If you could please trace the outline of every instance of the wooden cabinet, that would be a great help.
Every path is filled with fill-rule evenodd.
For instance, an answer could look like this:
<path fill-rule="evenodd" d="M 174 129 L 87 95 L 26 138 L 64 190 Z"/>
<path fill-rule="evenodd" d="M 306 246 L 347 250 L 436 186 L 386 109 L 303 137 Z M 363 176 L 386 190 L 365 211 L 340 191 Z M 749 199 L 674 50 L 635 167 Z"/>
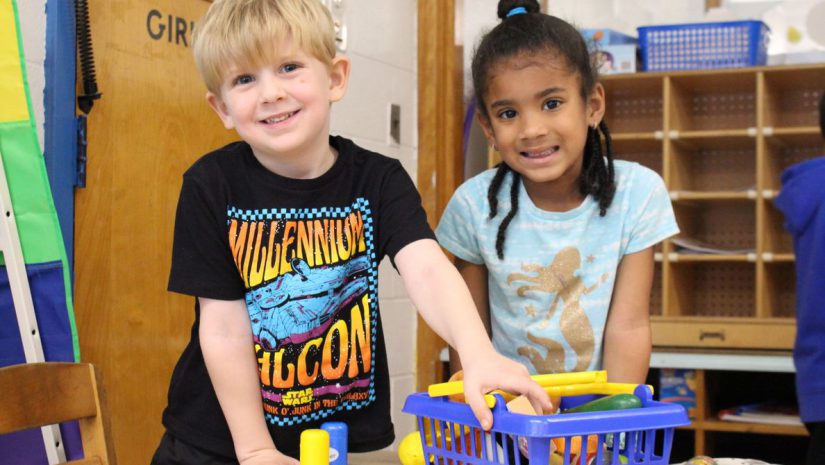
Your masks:
<path fill-rule="evenodd" d="M 771 463 L 803 464 L 808 440 L 806 429 L 800 425 L 789 425 L 724 421 L 719 418 L 720 411 L 751 403 L 769 400 L 792 404 L 794 400 L 793 362 L 789 353 L 778 353 L 774 351 L 748 352 L 737 351 L 722 351 L 712 354 L 687 351 L 665 353 L 654 352 L 651 362 L 652 367 L 648 380 L 656 392 L 661 392 L 659 383 L 661 368 L 673 367 L 693 370 L 692 385 L 695 392 L 696 406 L 690 425 L 677 430 L 671 462 L 678 463 L 696 455 L 707 455 L 715 457 L 738 457 L 758 459 Z"/>
<path fill-rule="evenodd" d="M 669 189 L 682 238 L 688 238 L 726 251 L 714 254 L 690 252 L 671 238 L 656 250 L 656 272 L 651 309 L 654 346 L 703 348 L 791 350 L 795 334 L 794 305 L 794 256 L 790 235 L 783 230 L 783 216 L 772 204 L 780 187 L 780 173 L 792 164 L 825 153 L 818 124 L 818 104 L 825 86 L 825 64 L 790 67 L 768 67 L 667 73 L 644 73 L 603 77 L 607 100 L 606 120 L 612 132 L 616 157 L 641 163 L 660 173 Z"/>

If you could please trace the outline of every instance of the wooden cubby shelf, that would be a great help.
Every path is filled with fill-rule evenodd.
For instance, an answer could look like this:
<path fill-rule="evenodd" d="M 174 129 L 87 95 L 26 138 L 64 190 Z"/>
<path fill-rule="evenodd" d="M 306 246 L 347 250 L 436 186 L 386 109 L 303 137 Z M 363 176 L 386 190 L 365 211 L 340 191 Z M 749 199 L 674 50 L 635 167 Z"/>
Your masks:
<path fill-rule="evenodd" d="M 605 117 L 613 136 L 616 158 L 637 162 L 659 173 L 666 183 L 681 232 L 678 239 L 689 239 L 725 253 L 696 253 L 670 239 L 656 247 L 653 291 L 651 299 L 651 321 L 654 350 L 696 351 L 704 353 L 765 351 L 790 357 L 795 337 L 795 259 L 791 237 L 784 229 L 784 217 L 774 204 L 781 187 L 781 173 L 792 165 L 825 153 L 818 123 L 818 105 L 825 87 L 825 64 L 798 66 L 768 67 L 605 76 L 604 80 L 608 110 Z M 775 460 L 770 451 L 788 445 L 801 450 L 807 433 L 804 427 L 730 422 L 718 419 L 719 409 L 774 393 L 778 385 L 793 399 L 792 365 L 788 373 L 762 373 L 740 379 L 725 371 L 697 370 L 697 409 L 692 425 L 678 429 L 675 444 L 689 444 L 682 461 L 693 455 L 742 456 Z"/>
<path fill-rule="evenodd" d="M 807 432 L 802 425 L 791 425 L 724 421 L 720 419 L 720 411 L 743 405 L 766 400 L 788 403 L 794 401 L 793 364 L 789 351 L 745 351 L 722 350 L 713 355 L 690 349 L 671 351 L 660 349 L 665 352 L 654 352 L 651 362 L 653 367 L 647 381 L 653 385 L 656 392 L 660 392 L 659 382 L 662 368 L 671 368 L 692 370 L 689 384 L 695 395 L 695 408 L 690 409 L 692 424 L 678 428 L 670 463 L 679 463 L 696 455 L 707 455 L 715 457 L 738 457 L 758 459 L 771 463 L 794 465 L 803 464 Z"/>
<path fill-rule="evenodd" d="M 783 229 L 784 218 L 773 203 L 781 187 L 781 174 L 789 166 L 825 153 L 818 125 L 818 103 L 825 88 L 825 64 L 811 65 L 617 75 L 603 77 L 608 109 L 605 118 L 612 131 L 617 158 L 638 162 L 661 174 L 669 191 L 682 237 L 726 251 L 718 254 L 696 253 L 667 239 L 656 251 L 656 271 L 651 310 L 654 346 L 736 349 L 791 350 L 795 333 L 794 311 L 795 261 L 791 236 Z"/>

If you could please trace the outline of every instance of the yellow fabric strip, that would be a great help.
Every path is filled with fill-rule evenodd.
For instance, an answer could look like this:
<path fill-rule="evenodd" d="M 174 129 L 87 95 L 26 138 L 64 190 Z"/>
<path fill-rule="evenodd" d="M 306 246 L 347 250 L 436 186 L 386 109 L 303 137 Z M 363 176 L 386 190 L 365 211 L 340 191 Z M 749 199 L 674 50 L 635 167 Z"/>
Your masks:
<path fill-rule="evenodd" d="M 27 121 L 29 116 L 18 45 L 18 35 L 13 2 L 9 0 L 0 0 L 0 123 L 20 121 Z"/>

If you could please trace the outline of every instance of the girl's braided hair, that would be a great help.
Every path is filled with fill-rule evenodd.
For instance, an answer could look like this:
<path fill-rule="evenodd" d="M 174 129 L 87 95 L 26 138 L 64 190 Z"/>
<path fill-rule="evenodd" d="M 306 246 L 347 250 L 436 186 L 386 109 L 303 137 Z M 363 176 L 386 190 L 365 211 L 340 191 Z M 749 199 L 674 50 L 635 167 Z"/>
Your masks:
<path fill-rule="evenodd" d="M 578 30 L 562 19 L 541 13 L 537 0 L 500 0 L 498 6 L 498 17 L 503 21 L 484 36 L 476 49 L 472 63 L 472 75 L 478 109 L 483 117 L 490 120 L 484 100 L 490 69 L 500 60 L 522 54 L 533 55 L 542 53 L 565 59 L 569 67 L 577 72 L 581 80 L 580 94 L 586 101 L 598 80 L 597 70 L 591 59 L 587 46 Z M 601 216 L 605 215 L 615 193 L 615 179 L 612 142 L 609 130 L 605 122 L 601 121 L 597 127 L 588 128 L 587 142 L 584 149 L 583 166 L 579 182 L 580 192 L 584 195 L 592 195 L 598 202 Z M 497 216 L 498 208 L 497 195 L 508 174 L 512 173 L 512 182 L 510 192 L 511 208 L 500 224 L 496 240 L 497 257 L 502 260 L 507 228 L 518 211 L 518 199 L 521 181 L 520 175 L 512 170 L 505 162 L 498 165 L 488 190 L 488 200 L 490 208 L 489 220 Z M 523 13 L 508 15 L 512 12 L 521 12 L 523 7 Z"/>

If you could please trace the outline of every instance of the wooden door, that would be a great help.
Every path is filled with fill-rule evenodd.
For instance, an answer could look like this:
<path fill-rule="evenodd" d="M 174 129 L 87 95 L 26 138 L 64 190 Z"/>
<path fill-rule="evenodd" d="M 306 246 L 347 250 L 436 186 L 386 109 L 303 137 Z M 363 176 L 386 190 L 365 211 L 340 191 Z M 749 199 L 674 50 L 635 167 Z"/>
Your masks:
<path fill-rule="evenodd" d="M 99 366 L 108 395 L 116 452 L 122 465 L 147 464 L 163 431 L 161 420 L 171 371 L 187 340 L 193 319 L 193 299 L 166 292 L 175 209 L 183 171 L 202 154 L 235 138 L 235 134 L 225 130 L 204 100 L 205 88 L 197 75 L 191 55 L 191 27 L 210 4 L 204 0 L 110 0 L 89 2 L 92 36 L 101 97 L 89 117 L 87 188 L 77 190 L 75 228 L 75 295 L 81 359 Z"/>
<path fill-rule="evenodd" d="M 418 135 L 418 166 L 417 183 L 430 224 L 434 229 L 454 191 L 461 181 L 463 159 L 459 155 L 462 149 L 462 125 L 463 111 L 461 98 L 463 89 L 462 72 L 462 47 L 456 44 L 455 26 L 456 18 L 463 10 L 463 0 L 418 0 Z M 439 359 L 440 353 L 447 344 L 433 332 L 419 315 L 418 324 L 416 364 L 416 389 L 424 392 L 429 384 L 441 382 L 444 376 Z"/>

